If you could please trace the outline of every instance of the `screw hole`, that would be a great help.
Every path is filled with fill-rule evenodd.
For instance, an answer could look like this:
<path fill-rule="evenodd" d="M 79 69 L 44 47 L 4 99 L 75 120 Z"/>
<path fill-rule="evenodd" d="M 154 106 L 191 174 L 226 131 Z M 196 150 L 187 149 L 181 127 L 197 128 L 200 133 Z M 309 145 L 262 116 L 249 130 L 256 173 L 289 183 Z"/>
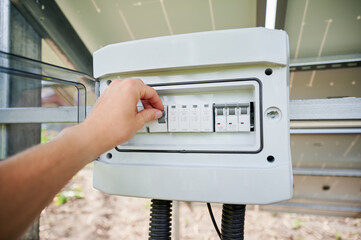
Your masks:
<path fill-rule="evenodd" d="M 274 156 L 271 155 L 267 157 L 267 161 L 271 163 L 274 162 L 275 159 Z"/>
<path fill-rule="evenodd" d="M 274 71 L 270 68 L 268 68 L 265 70 L 265 74 L 268 76 L 272 74 L 273 72 Z"/>
<path fill-rule="evenodd" d="M 106 156 L 109 160 L 110 159 L 112 158 L 112 154 L 111 153 L 107 153 Z"/>
<path fill-rule="evenodd" d="M 326 185 L 325 185 L 321 188 L 325 191 L 328 191 L 330 188 L 330 186 Z"/>
<path fill-rule="evenodd" d="M 106 84 L 109 86 L 111 84 L 112 80 L 107 80 Z"/>

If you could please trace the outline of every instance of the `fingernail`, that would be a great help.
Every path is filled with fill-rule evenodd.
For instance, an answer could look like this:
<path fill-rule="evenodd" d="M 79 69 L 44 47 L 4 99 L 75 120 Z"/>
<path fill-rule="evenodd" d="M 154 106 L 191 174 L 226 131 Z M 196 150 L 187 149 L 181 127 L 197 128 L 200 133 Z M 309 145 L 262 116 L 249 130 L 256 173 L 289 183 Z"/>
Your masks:
<path fill-rule="evenodd" d="M 163 115 L 162 111 L 158 111 L 160 110 L 156 111 L 155 115 L 155 119 L 158 119 L 162 117 Z"/>

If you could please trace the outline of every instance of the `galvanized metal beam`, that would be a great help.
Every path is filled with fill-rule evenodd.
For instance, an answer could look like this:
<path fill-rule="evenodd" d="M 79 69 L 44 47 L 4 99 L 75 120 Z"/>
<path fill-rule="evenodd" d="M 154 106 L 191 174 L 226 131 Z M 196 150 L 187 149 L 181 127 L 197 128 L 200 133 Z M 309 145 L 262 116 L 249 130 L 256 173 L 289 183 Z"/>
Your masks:
<path fill-rule="evenodd" d="M 40 60 L 41 56 L 41 38 L 38 34 L 15 7 L 11 4 L 10 25 L 10 52 L 16 54 L 30 58 Z M 9 74 L 9 107 L 41 107 L 41 81 L 27 78 L 20 78 L 12 74 Z M 10 156 L 39 143 L 40 143 L 40 132 L 41 128 L 40 124 L 14 124 L 7 126 L 7 145 L 7 156 Z M 9 58 L 9 64 L 10 68 L 16 67 L 25 69 L 28 65 L 15 63 Z"/>
<path fill-rule="evenodd" d="M 41 56 L 41 38 L 28 23 L 16 8 L 12 5 L 10 5 L 10 26 L 9 30 L 10 34 L 10 44 L 9 52 L 35 59 L 40 60 Z M 41 106 L 41 82 L 33 79 L 19 78 L 11 74 L 9 76 L 9 88 L 8 90 L 9 98 L 8 107 L 37 107 Z M 6 157 L 11 156 L 32 146 L 40 143 L 41 129 L 41 124 L 12 124 L 7 126 L 7 148 Z M 22 237 L 23 240 L 32 239 L 39 240 L 39 217 L 28 229 Z M 7 58 L 10 69 L 17 64 Z M 19 68 L 26 68 L 26 65 L 20 65 Z"/>
<path fill-rule="evenodd" d="M 357 134 L 361 133 L 361 128 L 319 128 L 315 129 L 290 129 L 290 134 Z"/>
<path fill-rule="evenodd" d="M 361 207 L 344 206 L 336 205 L 315 204 L 296 203 L 288 202 L 282 202 L 284 203 L 279 203 L 275 204 L 275 205 L 291 207 L 292 208 L 304 208 L 317 210 L 332 211 L 345 211 L 349 212 L 360 213 L 361 211 Z"/>
<path fill-rule="evenodd" d="M 25 123 L 77 123 L 78 110 L 78 106 L 72 106 L 70 107 L 57 107 L 49 108 L 32 107 L 24 108 L 0 108 L 0 124 Z M 305 129 L 301 128 L 293 129 L 291 127 L 290 132 L 292 134 L 357 134 L 361 133 L 361 128 L 309 128 Z M 90 112 L 91 107 L 87 107 L 86 112 Z"/>
<path fill-rule="evenodd" d="M 290 124 L 290 129 L 321 129 L 319 128 L 325 129 L 329 128 L 330 129 L 335 129 L 356 128 L 361 128 L 361 120 L 315 120 L 299 121 L 295 120 L 297 121 L 291 121 Z"/>
<path fill-rule="evenodd" d="M 9 52 L 10 50 L 10 0 L 4 0 L 0 2 L 0 51 L 4 51 Z M 0 108 L 4 108 L 8 107 L 9 103 L 9 75 L 2 73 L 0 73 Z M 0 124 L 0 159 L 6 158 L 7 144 L 7 134 L 5 125 Z M 8 66 L 8 61 L 4 59 L 0 59 L 0 61 L 6 61 L 4 62 L 0 62 L 0 65 Z"/>
<path fill-rule="evenodd" d="M 293 168 L 293 174 L 295 175 L 299 175 L 318 176 L 327 176 L 346 177 L 361 177 L 361 170 L 359 169 L 326 169 L 306 168 Z"/>
<path fill-rule="evenodd" d="M 290 100 L 290 119 L 293 120 L 357 120 L 361 119 L 361 98 L 338 98 L 334 99 L 310 99 Z"/>
<path fill-rule="evenodd" d="M 293 212 L 338 216 L 361 217 L 361 212 L 360 181 L 359 173 L 349 174 L 353 170 L 345 170 L 339 169 L 334 172 L 331 169 L 325 170 L 334 175 L 324 175 L 316 169 L 308 172 L 305 170 L 301 170 L 300 174 L 294 174 L 294 189 L 293 198 L 285 202 L 265 206 L 261 206 L 262 210 Z M 347 176 L 340 176 L 342 175 L 349 175 Z M 346 171 L 343 174 L 342 171 Z"/>
<path fill-rule="evenodd" d="M 325 70 L 332 69 L 337 69 L 348 68 L 361 67 L 361 56 L 360 52 L 355 54 L 340 55 L 334 56 L 330 56 L 311 58 L 291 59 L 290 66 L 290 72 L 301 71 Z"/>
<path fill-rule="evenodd" d="M 73 68 L 92 76 L 93 72 L 92 67 L 92 56 L 91 54 L 74 29 L 54 0 L 39 0 L 35 1 L 23 0 L 10 0 L 14 4 L 27 20 L 34 28 L 48 43 L 59 56 L 60 58 L 64 60 L 69 68 Z"/>
<path fill-rule="evenodd" d="M 75 107 L 56 107 L 42 108 L 38 107 L 20 108 L 12 108 L 0 109 L 0 123 L 4 124 L 21 123 L 77 123 L 78 119 L 78 107 L 74 106 Z M 89 106 L 87 112 L 91 109 Z"/>
<path fill-rule="evenodd" d="M 8 0 L 4 0 L 0 1 L 0 30 L 1 34 L 0 35 L 0 50 L 2 51 L 9 52 L 10 47 L 9 43 L 10 39 L 10 32 L 9 27 L 10 29 L 10 1 Z M 0 85 L 2 83 L 1 81 Z M 0 100 L 1 102 L 1 97 Z"/>
<path fill-rule="evenodd" d="M 293 100 L 290 101 L 290 117 L 291 121 L 301 121 L 324 120 L 341 120 L 347 122 L 344 120 L 361 120 L 361 98 L 341 98 L 339 99 L 315 99 Z M 0 109 L 0 124 L 9 123 L 22 123 L 61 122 L 76 122 L 76 115 L 77 107 L 61 107 L 57 108 L 20 108 Z M 332 130 L 332 133 L 342 133 L 342 131 L 354 131 L 359 132 L 361 128 L 343 128 L 340 127 L 336 128 L 315 128 L 299 129 L 297 128 L 293 129 L 291 133 L 298 134 L 309 134 L 318 133 L 322 134 Z M 26 120 L 25 118 L 19 116 L 27 116 Z"/>
<path fill-rule="evenodd" d="M 337 203 L 333 204 L 317 203 L 308 203 L 286 202 L 280 202 L 282 203 L 270 204 L 272 205 L 261 206 L 261 209 L 267 211 L 291 212 L 306 214 L 333 216 L 352 217 L 356 217 L 356 218 L 360 217 L 361 207 L 355 206 L 341 205 Z"/>

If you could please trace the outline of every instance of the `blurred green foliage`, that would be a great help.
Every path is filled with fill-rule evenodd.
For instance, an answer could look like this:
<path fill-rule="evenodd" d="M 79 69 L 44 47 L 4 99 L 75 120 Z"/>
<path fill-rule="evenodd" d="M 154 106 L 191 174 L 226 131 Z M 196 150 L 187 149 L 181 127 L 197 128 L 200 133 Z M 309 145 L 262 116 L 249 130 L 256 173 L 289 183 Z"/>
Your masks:
<path fill-rule="evenodd" d="M 41 144 L 46 143 L 53 139 L 58 133 L 55 131 L 49 131 L 44 127 L 42 127 L 41 130 Z"/>
<path fill-rule="evenodd" d="M 55 206 L 59 206 L 68 202 L 72 200 L 85 198 L 84 197 L 84 194 L 80 186 L 75 184 L 73 185 L 72 185 L 70 189 L 66 191 L 63 191 L 57 194 L 54 199 L 53 201 Z"/>
<path fill-rule="evenodd" d="M 298 219 L 295 219 L 293 222 L 292 227 L 293 229 L 297 229 L 301 227 L 303 224 L 304 226 L 304 222 L 302 222 Z"/>

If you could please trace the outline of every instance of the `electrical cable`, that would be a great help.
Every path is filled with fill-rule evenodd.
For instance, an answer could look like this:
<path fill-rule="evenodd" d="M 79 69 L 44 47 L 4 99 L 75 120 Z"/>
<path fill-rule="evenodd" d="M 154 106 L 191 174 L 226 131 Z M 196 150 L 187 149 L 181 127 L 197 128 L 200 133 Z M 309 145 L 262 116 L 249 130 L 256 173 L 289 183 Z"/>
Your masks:
<path fill-rule="evenodd" d="M 207 207 L 214 227 L 218 235 L 221 240 L 244 240 L 244 229 L 245 215 L 246 205 L 241 205 L 223 204 L 222 213 L 222 233 L 220 232 L 216 222 L 214 216 L 210 203 L 207 203 Z"/>
<path fill-rule="evenodd" d="M 244 227 L 245 217 L 246 205 L 223 204 L 222 215 L 222 223 L 221 227 L 222 237 L 223 240 L 243 240 L 244 238 Z"/>
<path fill-rule="evenodd" d="M 222 236 L 217 224 L 215 220 L 211 206 L 211 204 L 209 203 L 207 203 L 207 207 L 212 221 L 214 227 L 220 239 L 222 240 Z"/>
<path fill-rule="evenodd" d="M 149 235 L 149 240 L 170 240 L 171 238 L 171 218 L 172 214 L 171 213 L 172 202 L 173 201 L 152 199 L 151 202 L 151 207 Z"/>

